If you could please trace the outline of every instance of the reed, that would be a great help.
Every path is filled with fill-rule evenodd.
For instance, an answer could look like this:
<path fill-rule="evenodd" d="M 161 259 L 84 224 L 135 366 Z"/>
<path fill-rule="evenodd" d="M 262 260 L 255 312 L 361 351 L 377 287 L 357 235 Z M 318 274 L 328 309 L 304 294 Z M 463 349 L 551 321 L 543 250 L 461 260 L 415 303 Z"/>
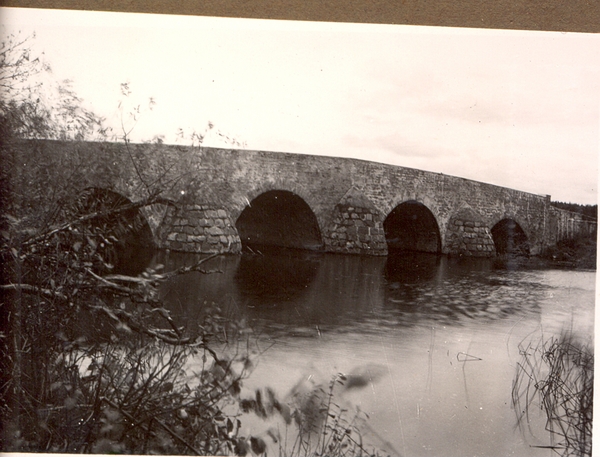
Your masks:
<path fill-rule="evenodd" d="M 512 393 L 512 401 L 517 418 L 518 425 L 522 430 L 531 433 L 530 416 L 534 408 L 542 409 L 546 418 L 545 428 L 549 433 L 549 444 L 541 447 L 549 448 L 561 456 L 590 456 L 592 448 L 593 393 L 594 356 L 592 347 L 579 341 L 570 333 L 564 333 L 559 336 L 528 343 L 522 342 L 519 347 L 521 356 L 513 384 Z"/>

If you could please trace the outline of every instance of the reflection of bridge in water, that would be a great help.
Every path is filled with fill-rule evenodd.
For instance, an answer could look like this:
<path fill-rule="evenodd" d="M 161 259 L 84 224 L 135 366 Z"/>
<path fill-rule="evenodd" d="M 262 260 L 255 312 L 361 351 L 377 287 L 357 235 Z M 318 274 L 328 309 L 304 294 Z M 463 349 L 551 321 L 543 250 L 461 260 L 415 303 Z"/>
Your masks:
<path fill-rule="evenodd" d="M 131 145 L 133 154 L 127 154 L 122 144 L 46 142 L 24 142 L 22 162 L 34 167 L 38 161 L 48 168 L 65 166 L 65 162 L 85 163 L 88 155 L 105 157 L 106 169 L 95 170 L 73 167 L 73 172 L 83 189 L 95 188 L 95 196 L 103 192 L 133 201 L 143 198 L 144 187 L 130 157 L 134 157 L 156 175 L 149 177 L 169 183 L 167 195 L 173 205 L 156 205 L 142 210 L 156 246 L 186 252 L 239 252 L 243 247 L 254 251 L 264 245 L 342 253 L 384 255 L 393 250 L 415 251 L 490 258 L 498 253 L 512 252 L 537 254 L 560 239 L 580 233 L 593 233 L 596 223 L 584 221 L 581 216 L 555 208 L 550 203 L 550 196 L 542 196 L 442 174 L 360 160 L 268 152 L 179 147 L 164 145 Z M 28 160 L 32 154 L 45 156 L 43 160 Z"/>
<path fill-rule="evenodd" d="M 197 272 L 173 279 L 163 289 L 166 304 L 181 321 L 182 325 L 202 321 L 203 313 L 214 303 L 218 303 L 224 315 L 245 319 L 258 331 L 266 324 L 265 332 L 283 335 L 292 328 L 294 334 L 305 331 L 316 337 L 319 331 L 344 328 L 360 322 L 366 331 L 378 331 L 389 320 L 400 325 L 414 325 L 418 322 L 434 320 L 438 323 L 453 322 L 476 317 L 502 319 L 524 313 L 539 312 L 538 303 L 544 297 L 545 289 L 532 287 L 528 294 L 520 294 L 506 281 L 489 279 L 504 276 L 501 270 L 495 270 L 488 259 L 459 259 L 425 253 L 408 253 L 404 255 L 374 256 L 345 256 L 297 251 L 278 251 L 263 256 L 245 253 L 240 256 L 222 256 L 211 260 L 205 268 L 220 270 L 220 274 L 207 275 Z M 167 264 L 169 269 L 194 263 L 194 257 L 184 253 L 161 253 L 156 261 Z"/>

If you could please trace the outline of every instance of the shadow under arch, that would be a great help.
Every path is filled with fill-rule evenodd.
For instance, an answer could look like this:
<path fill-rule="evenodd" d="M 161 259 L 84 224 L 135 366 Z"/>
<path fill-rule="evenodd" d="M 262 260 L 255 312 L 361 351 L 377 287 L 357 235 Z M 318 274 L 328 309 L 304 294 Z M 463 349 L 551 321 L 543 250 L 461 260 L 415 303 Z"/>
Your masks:
<path fill-rule="evenodd" d="M 243 250 L 267 249 L 272 247 L 312 250 L 320 250 L 323 245 L 321 234 L 316 216 L 308 204 L 299 196 L 290 191 L 280 190 L 271 190 L 261 194 L 255 198 L 244 209 L 236 221 L 235 225 L 241 240 Z"/>
<path fill-rule="evenodd" d="M 441 264 L 442 257 L 432 253 L 426 253 L 414 251 L 400 253 L 398 252 L 387 255 L 384 272 L 387 283 L 391 285 L 398 284 L 416 284 L 431 281 L 437 277 Z"/>
<path fill-rule="evenodd" d="M 84 190 L 79 196 L 72 209 L 75 216 L 82 216 L 99 212 L 99 216 L 93 218 L 85 223 L 85 229 L 92 236 L 98 238 L 98 252 L 105 262 L 113 266 L 112 273 L 137 274 L 142 272 L 152 259 L 156 248 L 151 229 L 145 217 L 138 208 L 123 209 L 133 203 L 128 198 L 114 191 L 101 188 L 92 187 Z"/>
<path fill-rule="evenodd" d="M 409 200 L 400 204 L 393 209 L 386 218 L 383 224 L 386 240 L 390 253 L 394 251 L 409 251 L 433 253 L 441 253 L 441 239 L 439 227 L 435 217 L 431 211 L 423 204 L 413 200 Z"/>
<path fill-rule="evenodd" d="M 494 242 L 497 254 L 502 255 L 508 254 L 511 255 L 530 255 L 530 250 L 528 238 L 521 226 L 514 220 L 510 218 L 504 218 L 494 225 L 491 230 L 492 237 Z"/>

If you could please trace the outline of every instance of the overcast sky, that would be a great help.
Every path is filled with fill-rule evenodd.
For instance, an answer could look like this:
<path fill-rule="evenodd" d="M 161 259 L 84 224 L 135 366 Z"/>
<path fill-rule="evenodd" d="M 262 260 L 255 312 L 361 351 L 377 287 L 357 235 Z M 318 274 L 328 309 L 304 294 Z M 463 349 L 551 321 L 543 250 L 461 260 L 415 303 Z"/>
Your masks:
<path fill-rule="evenodd" d="M 129 82 L 132 93 L 126 103 L 146 105 L 151 96 L 157 101 L 153 110 L 143 113 L 131 136 L 135 140 L 147 140 L 162 134 L 166 142 L 174 143 L 178 129 L 202 131 L 210 120 L 216 128 L 252 149 L 359 158 L 449 174 L 551 196 L 555 200 L 591 204 L 597 202 L 598 156 L 600 145 L 600 37 L 593 34 L 462 29 L 406 26 L 318 23 L 2 8 L 0 12 L 4 31 L 37 32 L 36 47 L 43 50 L 57 80 L 71 79 L 75 89 L 85 102 L 119 131 L 120 83 Z M 220 146 L 224 143 L 214 134 L 205 144 Z"/>

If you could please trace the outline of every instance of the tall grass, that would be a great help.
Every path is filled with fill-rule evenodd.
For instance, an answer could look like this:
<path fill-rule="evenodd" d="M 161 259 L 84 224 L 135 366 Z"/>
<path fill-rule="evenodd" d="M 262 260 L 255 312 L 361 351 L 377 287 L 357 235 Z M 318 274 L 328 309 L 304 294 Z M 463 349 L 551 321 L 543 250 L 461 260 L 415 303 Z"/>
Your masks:
<path fill-rule="evenodd" d="M 536 343 L 521 343 L 520 347 L 521 359 L 517 366 L 517 370 L 512 389 L 512 400 L 519 426 L 522 430 L 531 432 L 530 423 L 530 414 L 534 408 L 541 409 L 546 417 L 545 429 L 549 432 L 549 444 L 544 446 L 553 450 L 560 456 L 590 456 L 592 447 L 593 395 L 594 356 L 592 347 L 577 340 L 569 333 L 564 333 L 559 336 L 545 340 L 541 339 Z"/>

